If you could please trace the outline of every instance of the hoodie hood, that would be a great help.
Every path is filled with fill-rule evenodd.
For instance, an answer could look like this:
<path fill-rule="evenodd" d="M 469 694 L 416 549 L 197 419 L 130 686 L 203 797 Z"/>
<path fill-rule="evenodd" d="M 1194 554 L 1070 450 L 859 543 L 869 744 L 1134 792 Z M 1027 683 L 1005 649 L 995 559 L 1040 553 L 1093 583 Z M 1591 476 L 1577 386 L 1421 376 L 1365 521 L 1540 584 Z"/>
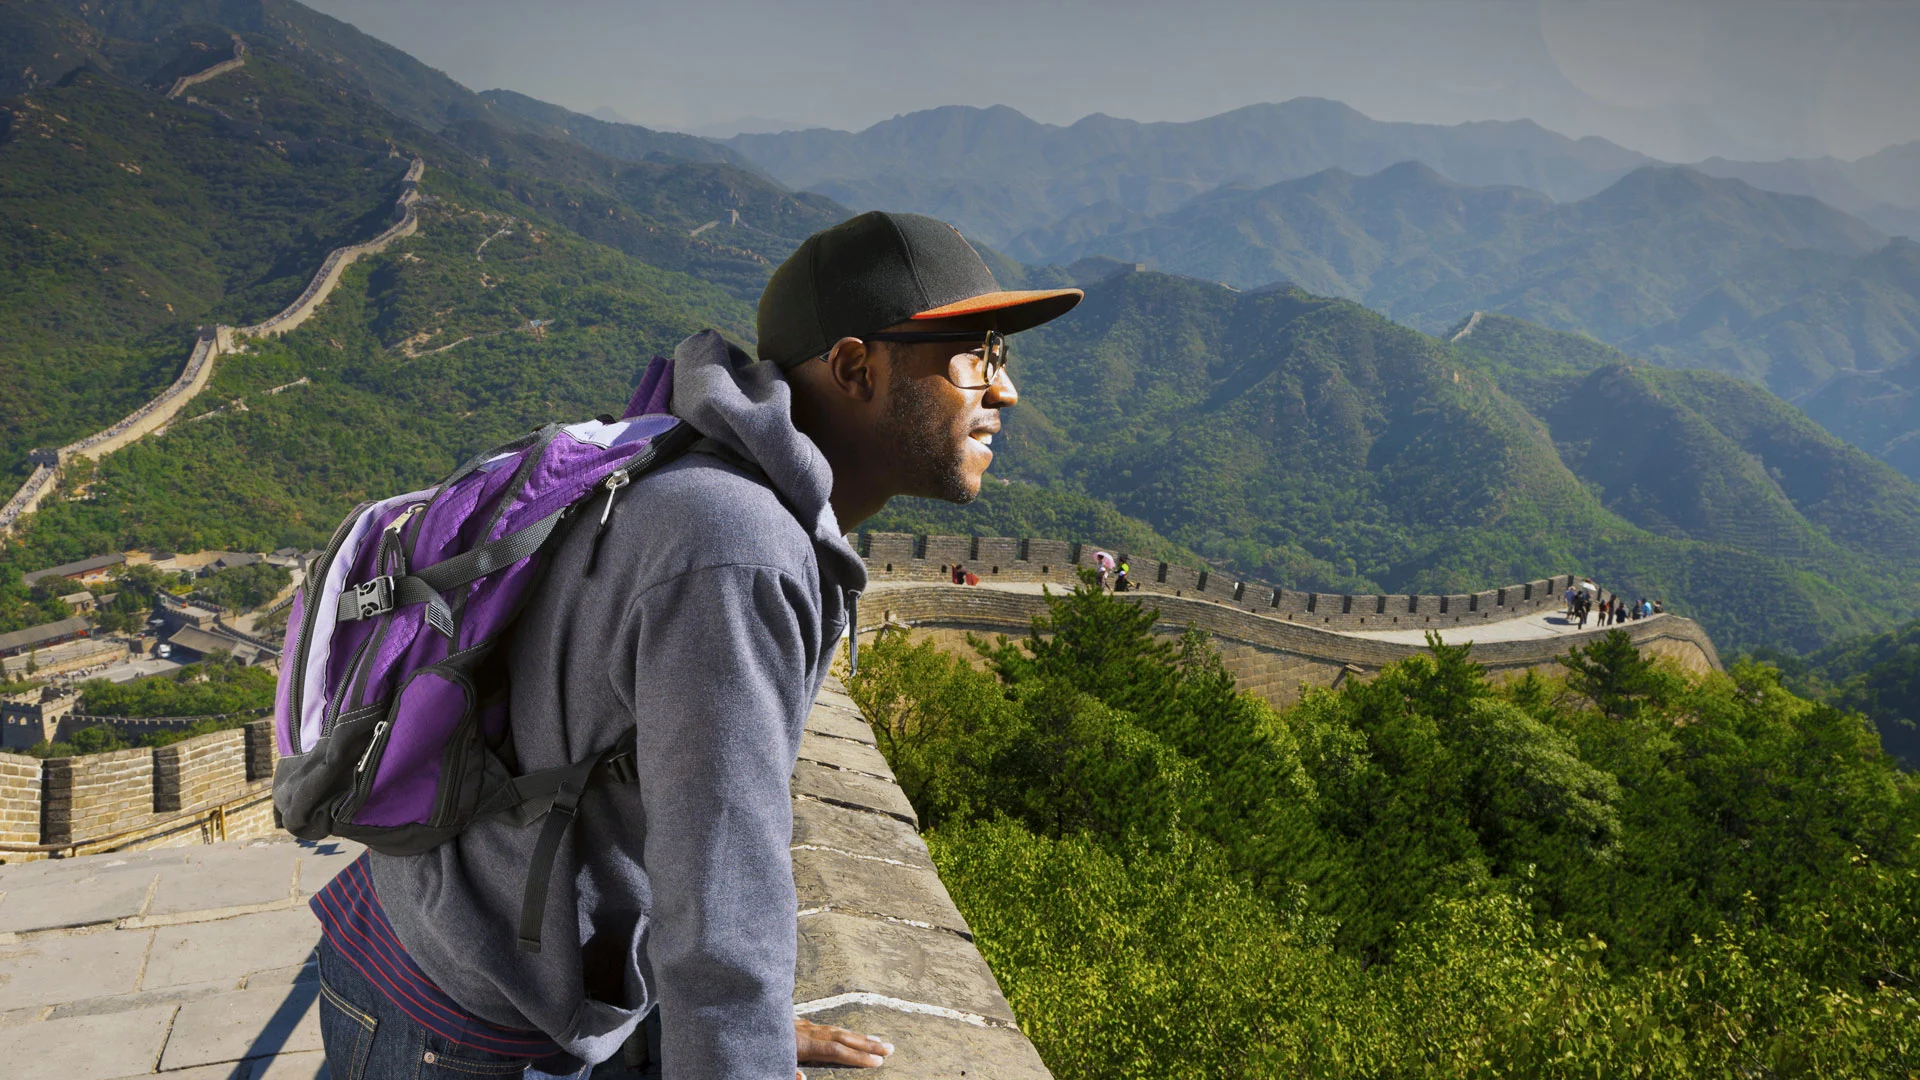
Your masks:
<path fill-rule="evenodd" d="M 775 364 L 756 360 L 711 329 L 686 338 L 674 351 L 672 411 L 702 433 L 755 463 L 810 535 L 820 559 L 823 586 L 830 583 L 856 597 L 866 586 L 866 566 L 842 534 L 830 503 L 833 480 L 832 468 L 817 446 L 794 426 L 791 416 L 791 388 Z"/>

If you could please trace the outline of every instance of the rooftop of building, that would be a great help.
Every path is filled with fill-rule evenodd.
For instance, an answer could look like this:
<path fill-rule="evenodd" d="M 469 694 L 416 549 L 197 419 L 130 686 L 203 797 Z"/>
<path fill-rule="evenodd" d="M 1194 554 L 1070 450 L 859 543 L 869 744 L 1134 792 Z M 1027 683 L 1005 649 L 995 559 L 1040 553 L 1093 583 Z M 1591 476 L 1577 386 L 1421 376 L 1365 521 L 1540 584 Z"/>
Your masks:
<path fill-rule="evenodd" d="M 71 577 L 104 569 L 123 564 L 127 561 L 125 554 L 114 553 L 94 557 L 26 573 L 23 577 L 24 584 L 30 588 L 43 579 L 57 577 Z"/>

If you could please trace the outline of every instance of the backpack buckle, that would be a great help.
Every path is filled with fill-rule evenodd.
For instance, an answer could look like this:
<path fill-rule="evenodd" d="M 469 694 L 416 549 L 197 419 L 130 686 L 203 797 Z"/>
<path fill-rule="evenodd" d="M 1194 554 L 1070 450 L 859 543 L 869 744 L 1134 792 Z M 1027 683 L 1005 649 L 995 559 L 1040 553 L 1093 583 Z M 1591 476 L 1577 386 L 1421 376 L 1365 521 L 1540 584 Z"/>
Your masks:
<path fill-rule="evenodd" d="M 356 586 L 352 598 L 357 610 L 356 619 L 365 619 L 391 611 L 394 607 L 394 579 L 390 576 L 380 576 Z"/>
<path fill-rule="evenodd" d="M 600 768 L 608 779 L 618 783 L 629 784 L 636 782 L 638 777 L 634 751 L 630 746 L 601 760 Z"/>

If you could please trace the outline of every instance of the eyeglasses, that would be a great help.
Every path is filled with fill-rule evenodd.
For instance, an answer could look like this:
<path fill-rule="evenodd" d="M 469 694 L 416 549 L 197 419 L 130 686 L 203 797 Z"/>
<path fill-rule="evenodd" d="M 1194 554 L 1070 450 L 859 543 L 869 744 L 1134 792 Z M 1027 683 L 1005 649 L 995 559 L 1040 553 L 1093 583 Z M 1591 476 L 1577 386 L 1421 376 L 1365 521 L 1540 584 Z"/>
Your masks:
<path fill-rule="evenodd" d="M 959 389 L 971 391 L 988 389 L 995 383 L 1007 364 L 1010 354 L 1010 342 L 1007 336 L 997 331 L 925 331 L 921 332 L 879 332 L 866 335 L 868 340 L 907 344 L 947 342 L 976 342 L 972 349 L 955 354 L 950 360 L 946 378 Z M 963 383 L 962 379 L 978 381 L 976 386 Z"/>

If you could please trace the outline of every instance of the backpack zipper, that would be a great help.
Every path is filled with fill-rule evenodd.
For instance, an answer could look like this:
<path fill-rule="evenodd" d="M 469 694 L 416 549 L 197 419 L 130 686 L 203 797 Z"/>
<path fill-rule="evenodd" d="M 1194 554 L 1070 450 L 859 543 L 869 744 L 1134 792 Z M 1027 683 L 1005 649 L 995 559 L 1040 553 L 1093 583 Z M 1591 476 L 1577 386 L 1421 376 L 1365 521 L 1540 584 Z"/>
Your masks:
<path fill-rule="evenodd" d="M 347 822 L 356 813 L 369 797 L 373 780 L 377 773 L 369 771 L 369 765 L 373 763 L 383 749 L 392 728 L 391 722 L 385 718 L 376 723 L 369 745 L 355 766 L 355 786 L 345 801 L 332 814 L 336 823 Z"/>
<path fill-rule="evenodd" d="M 617 493 L 630 482 L 629 468 L 623 467 L 611 471 L 600 484 L 606 488 L 607 496 L 596 530 L 583 576 L 591 576 L 597 563 L 597 558 Z"/>
<path fill-rule="evenodd" d="M 323 715 L 320 736 L 323 738 L 327 736 L 343 709 L 346 696 L 352 687 L 354 678 L 358 671 L 377 635 L 370 634 L 360 645 L 344 672 L 331 701 L 327 705 Z"/>
<path fill-rule="evenodd" d="M 318 603 L 308 602 L 304 606 L 299 646 L 292 672 L 294 680 L 290 691 L 288 720 L 290 729 L 288 743 L 296 752 L 302 752 L 299 739 L 301 718 L 303 714 L 304 678 L 314 625 L 318 615 Z M 316 579 L 323 586 L 332 563 L 359 516 L 371 508 L 372 502 L 363 502 L 343 520 L 320 557 L 307 569 L 301 590 L 302 595 L 309 600 L 323 595 L 324 590 L 314 590 Z"/>

